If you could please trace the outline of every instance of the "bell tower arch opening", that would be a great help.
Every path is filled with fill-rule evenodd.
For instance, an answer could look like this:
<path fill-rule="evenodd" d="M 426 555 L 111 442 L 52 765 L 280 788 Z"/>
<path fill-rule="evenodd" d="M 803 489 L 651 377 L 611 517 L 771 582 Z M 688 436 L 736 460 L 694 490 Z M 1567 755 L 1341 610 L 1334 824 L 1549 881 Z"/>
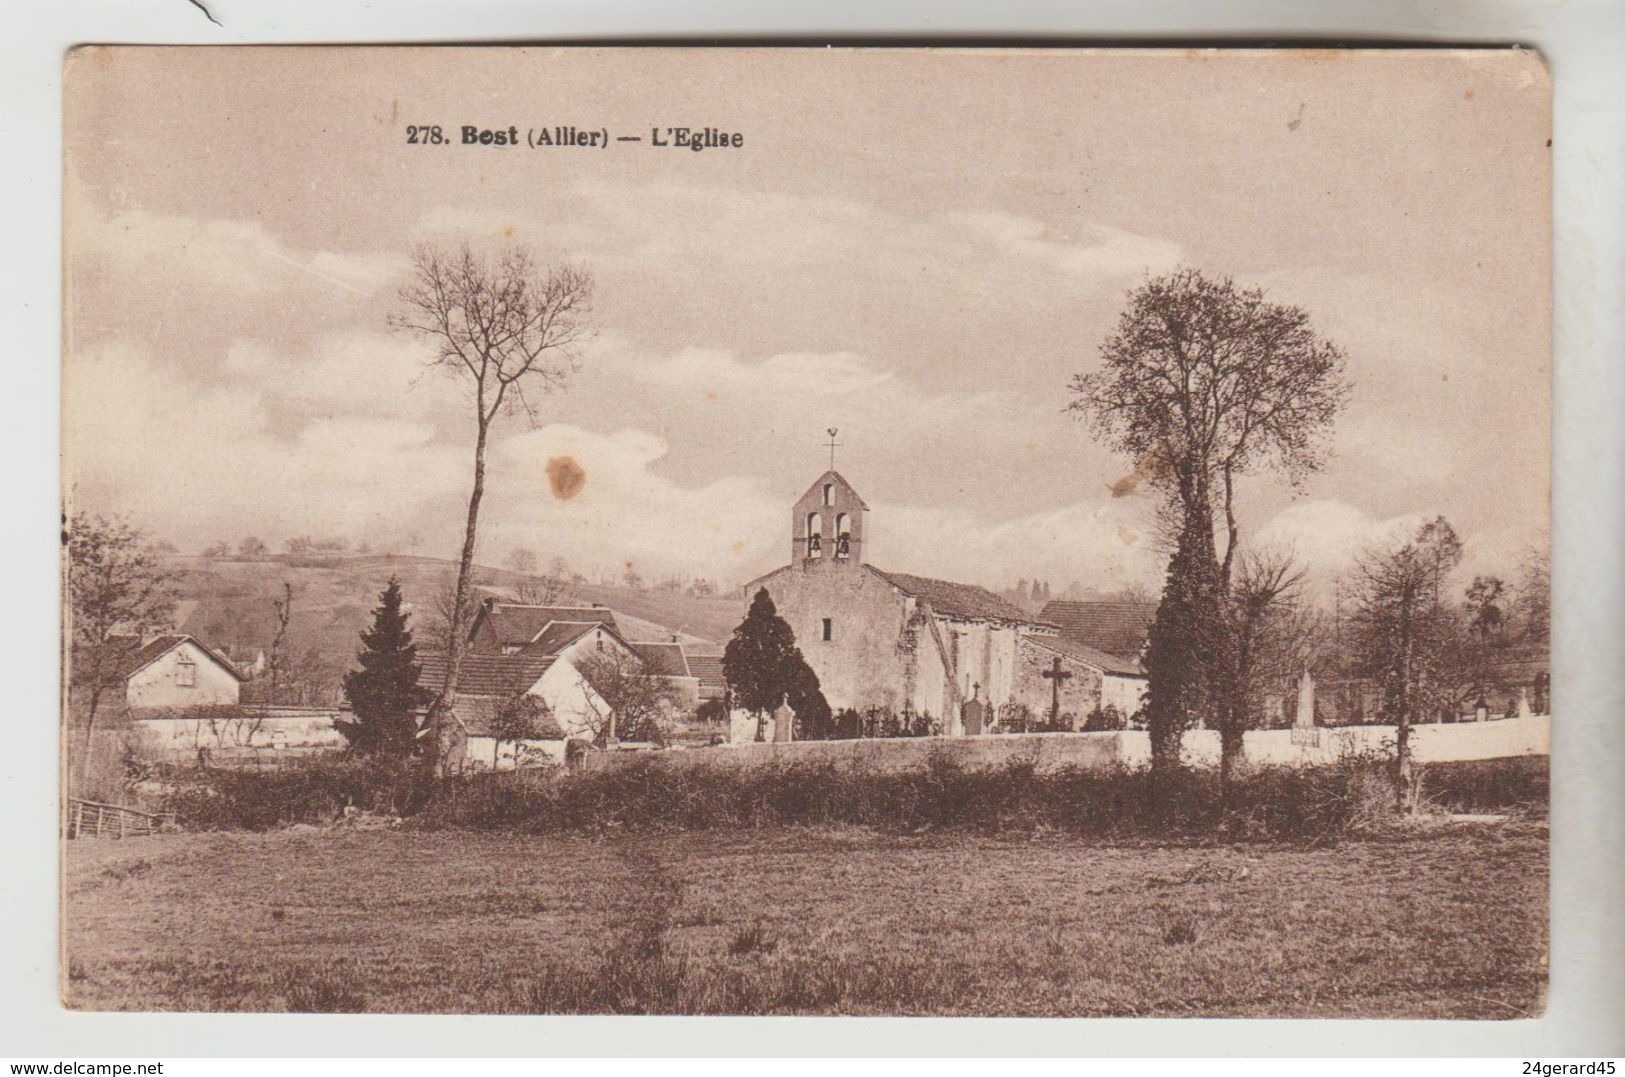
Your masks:
<path fill-rule="evenodd" d="M 862 563 L 863 530 L 867 506 L 843 476 L 832 470 L 818 478 L 795 504 L 792 513 L 792 564 L 856 565 Z"/>

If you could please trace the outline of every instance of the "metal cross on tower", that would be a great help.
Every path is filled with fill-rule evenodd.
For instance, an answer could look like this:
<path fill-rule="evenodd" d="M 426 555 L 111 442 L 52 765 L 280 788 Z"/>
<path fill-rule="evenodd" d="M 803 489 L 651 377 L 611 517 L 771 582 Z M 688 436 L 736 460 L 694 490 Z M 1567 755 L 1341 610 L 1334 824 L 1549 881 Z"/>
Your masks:
<path fill-rule="evenodd" d="M 1053 659 L 1051 669 L 1042 671 L 1041 676 L 1052 681 L 1052 705 L 1049 726 L 1053 729 L 1057 727 L 1059 714 L 1059 695 L 1062 682 L 1071 678 L 1073 674 L 1062 669 L 1061 659 L 1057 657 Z"/>
<path fill-rule="evenodd" d="M 831 427 L 826 430 L 829 437 L 830 463 L 830 469 L 834 470 L 835 449 L 841 444 L 835 440 L 838 433 L 838 428 Z"/>

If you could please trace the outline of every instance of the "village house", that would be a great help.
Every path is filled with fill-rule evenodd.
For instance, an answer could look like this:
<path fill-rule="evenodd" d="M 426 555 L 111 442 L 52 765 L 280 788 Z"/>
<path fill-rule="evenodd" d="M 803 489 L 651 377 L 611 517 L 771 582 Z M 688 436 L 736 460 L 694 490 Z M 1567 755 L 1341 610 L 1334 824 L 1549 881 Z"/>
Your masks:
<path fill-rule="evenodd" d="M 452 716 L 463 756 L 476 766 L 511 768 L 521 756 L 563 762 L 568 738 L 594 739 L 611 708 L 582 672 L 583 661 L 592 656 L 618 657 L 665 681 L 675 710 L 692 710 L 700 700 L 702 678 L 690 668 L 685 650 L 678 641 L 632 642 L 622 636 L 613 611 L 601 606 L 547 606 L 486 600 L 471 625 Z M 517 697 L 529 697 L 539 702 L 536 737 L 519 745 L 496 739 L 493 724 L 501 709 Z M 420 687 L 431 698 L 445 682 L 448 657 L 441 653 L 420 655 Z"/>
<path fill-rule="evenodd" d="M 75 650 L 75 689 L 88 687 L 84 682 L 98 663 L 102 670 L 104 693 L 100 705 L 138 717 L 143 713 L 172 712 L 200 706 L 237 705 L 246 675 L 218 651 L 187 634 L 165 634 L 143 639 L 133 636 L 110 639 L 100 663 L 95 662 L 81 649 Z"/>
<path fill-rule="evenodd" d="M 818 678 L 826 700 L 835 709 L 910 711 L 938 719 L 946 735 L 985 732 L 1007 704 L 1017 704 L 1033 714 L 1048 715 L 1061 692 L 1060 710 L 1081 722 L 1107 699 L 1136 704 L 1144 681 L 1136 661 L 1065 641 L 1056 625 L 1032 615 L 982 587 L 879 569 L 866 562 L 864 536 L 868 507 L 844 477 L 832 469 L 821 475 L 791 509 L 790 563 L 745 585 L 745 606 L 765 588 Z M 963 707 L 974 700 L 971 728 L 965 727 Z"/>

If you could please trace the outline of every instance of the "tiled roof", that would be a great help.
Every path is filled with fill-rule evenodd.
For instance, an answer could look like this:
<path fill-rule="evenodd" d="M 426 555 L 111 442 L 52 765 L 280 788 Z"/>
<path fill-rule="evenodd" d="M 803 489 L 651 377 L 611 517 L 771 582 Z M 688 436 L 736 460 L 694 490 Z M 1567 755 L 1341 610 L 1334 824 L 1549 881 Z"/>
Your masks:
<path fill-rule="evenodd" d="M 687 659 L 690 671 L 699 681 L 699 698 L 703 700 L 721 699 L 725 697 L 727 690 L 726 680 L 723 672 L 721 655 L 703 655 L 687 654 Z"/>
<path fill-rule="evenodd" d="M 524 653 L 541 656 L 555 655 L 566 646 L 598 627 L 604 622 L 594 621 L 554 621 L 546 626 L 538 636 L 524 647 Z"/>
<path fill-rule="evenodd" d="M 506 700 L 495 696 L 459 696 L 452 709 L 452 714 L 468 734 L 475 736 L 492 736 L 491 730 L 495 719 Z M 565 735 L 563 728 L 551 714 L 543 712 L 535 717 L 535 735 L 533 739 L 542 740 L 564 739 Z"/>
<path fill-rule="evenodd" d="M 1139 663 L 1115 656 L 1075 640 L 1062 636 L 1035 635 L 1024 635 L 1023 640 L 1033 643 L 1111 674 L 1133 676 L 1146 676 Z"/>
<path fill-rule="evenodd" d="M 688 677 L 693 675 L 681 644 L 673 642 L 633 642 L 629 645 L 643 661 L 648 672 L 667 677 Z"/>
<path fill-rule="evenodd" d="M 1047 603 L 1040 612 L 1040 618 L 1059 627 L 1062 636 L 1120 658 L 1138 659 L 1157 609 L 1154 603 L 1114 601 L 1085 601 L 1055 600 Z"/>
<path fill-rule="evenodd" d="M 464 656 L 458 687 L 459 700 L 464 696 L 486 696 L 502 698 L 528 690 L 555 661 L 554 656 L 512 655 L 468 653 Z M 448 656 L 443 653 L 425 653 L 418 656 L 421 669 L 418 686 L 432 693 L 438 693 L 443 687 L 448 667 Z"/>
<path fill-rule="evenodd" d="M 499 645 L 523 645 L 533 641 L 551 622 L 597 622 L 618 629 L 612 610 L 602 607 L 539 606 L 496 602 L 479 610 L 474 628 L 478 627 L 480 619 L 489 623 Z"/>
<path fill-rule="evenodd" d="M 981 587 L 901 573 L 885 572 L 870 566 L 872 570 L 901 590 L 929 603 L 938 614 L 964 618 L 1008 621 L 1022 623 L 1037 623 L 1037 619 L 1012 603 Z"/>
<path fill-rule="evenodd" d="M 719 690 L 725 688 L 726 684 L 723 672 L 721 655 L 706 655 L 688 654 L 686 657 L 691 674 L 698 678 L 702 689 L 711 688 Z"/>

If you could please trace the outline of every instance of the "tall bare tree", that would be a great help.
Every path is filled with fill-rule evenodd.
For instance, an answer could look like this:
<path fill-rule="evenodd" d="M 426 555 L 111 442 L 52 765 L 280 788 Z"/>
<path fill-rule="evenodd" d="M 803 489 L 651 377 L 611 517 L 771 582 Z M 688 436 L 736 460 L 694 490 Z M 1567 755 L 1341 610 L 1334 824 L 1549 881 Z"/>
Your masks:
<path fill-rule="evenodd" d="M 294 594 L 291 582 L 284 579 L 281 598 L 272 598 L 273 615 L 277 626 L 271 642 L 268 663 L 270 682 L 268 704 L 284 703 L 281 693 L 289 674 L 289 655 L 287 651 L 287 636 L 294 605 Z"/>
<path fill-rule="evenodd" d="M 1179 764 L 1179 732 L 1193 720 L 1192 709 L 1213 707 L 1215 680 L 1225 679 L 1235 648 L 1204 646 L 1198 641 L 1226 642 L 1222 629 L 1241 532 L 1236 511 L 1236 479 L 1252 471 L 1273 470 L 1295 485 L 1323 464 L 1329 429 L 1349 393 L 1342 350 L 1316 333 L 1302 308 L 1267 301 L 1263 292 L 1185 268 L 1147 281 L 1132 292 L 1116 329 L 1103 344 L 1101 368 L 1073 377 L 1070 409 L 1088 421 L 1097 437 L 1135 461 L 1135 474 L 1158 489 L 1177 513 L 1176 545 L 1148 649 L 1153 763 L 1160 770 Z M 1221 553 L 1213 537 L 1215 517 L 1222 517 L 1225 543 Z"/>
<path fill-rule="evenodd" d="M 1245 732 L 1255 726 L 1262 715 L 1264 690 L 1307 664 L 1307 633 L 1313 624 L 1300 610 L 1301 589 L 1306 575 L 1288 552 L 1266 550 L 1244 553 L 1239 557 L 1219 624 L 1227 639 L 1219 642 L 1230 661 L 1218 671 L 1214 705 L 1221 746 L 1220 775 L 1221 788 L 1228 796 L 1242 760 Z"/>
<path fill-rule="evenodd" d="M 1396 725 L 1395 791 L 1401 809 L 1409 806 L 1414 785 L 1410 738 L 1413 725 L 1428 713 L 1458 700 L 1450 666 L 1459 619 L 1444 601 L 1444 579 L 1461 560 L 1461 545 L 1452 527 L 1441 516 L 1422 526 L 1410 540 L 1391 548 L 1369 550 L 1359 558 L 1352 580 L 1354 648 L 1360 668 L 1381 685 L 1384 716 Z"/>
<path fill-rule="evenodd" d="M 174 610 L 176 575 L 166 567 L 145 533 L 123 518 L 76 513 L 67 527 L 67 586 L 71 615 L 71 680 L 84 687 L 86 712 L 83 772 L 89 774 L 98 710 L 106 692 L 121 685 L 119 674 L 127 649 L 119 644 L 120 637 L 139 636 L 145 629 L 167 625 Z"/>
<path fill-rule="evenodd" d="M 578 348 L 590 335 L 584 318 L 590 311 L 593 286 L 590 273 L 579 265 L 563 264 L 543 269 L 528 249 L 510 245 L 493 254 L 478 254 L 466 242 L 450 250 L 424 244 L 413 251 L 413 281 L 399 292 L 400 307 L 391 324 L 428 340 L 436 350 L 430 362 L 469 388 L 475 420 L 473 475 L 454 595 L 453 621 L 445 681 L 428 714 L 438 764 L 444 723 L 456 695 L 466 647 L 463 630 L 468 623 L 473 565 L 481 503 L 484 496 L 487 446 L 498 417 L 517 413 L 536 423 L 540 396 L 564 386 L 578 365 Z"/>

